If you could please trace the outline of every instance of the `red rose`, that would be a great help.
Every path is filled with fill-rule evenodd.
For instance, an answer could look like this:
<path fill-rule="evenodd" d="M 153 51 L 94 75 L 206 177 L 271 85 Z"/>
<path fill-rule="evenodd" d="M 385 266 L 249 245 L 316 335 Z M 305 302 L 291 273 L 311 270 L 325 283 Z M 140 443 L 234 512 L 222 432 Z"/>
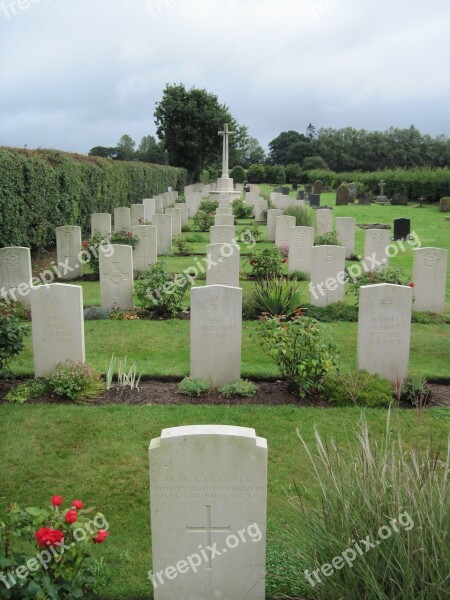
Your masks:
<path fill-rule="evenodd" d="M 89 243 L 87 242 L 83 242 L 83 247 L 87 248 L 88 246 L 89 248 Z"/>
<path fill-rule="evenodd" d="M 82 501 L 79 500 L 75 500 L 72 502 L 72 506 L 77 509 L 82 509 L 84 505 Z"/>
<path fill-rule="evenodd" d="M 63 501 L 63 497 L 61 496 L 52 496 L 52 497 L 51 501 L 52 505 L 56 507 L 61 505 Z"/>
<path fill-rule="evenodd" d="M 409 285 L 409 287 L 414 288 L 415 286 L 415 285 L 412 281 Z"/>
<path fill-rule="evenodd" d="M 39 546 L 44 548 L 49 545 L 54 546 L 60 545 L 62 543 L 64 536 L 63 532 L 59 530 L 50 529 L 50 528 L 43 527 L 35 532 L 35 538 Z"/>
<path fill-rule="evenodd" d="M 65 521 L 70 524 L 71 524 L 77 521 L 77 514 L 76 510 L 70 510 L 65 513 Z"/>
<path fill-rule="evenodd" d="M 99 530 L 97 536 L 94 538 L 92 538 L 92 541 L 97 544 L 101 543 L 108 537 L 109 533 L 108 531 L 103 530 Z"/>
<path fill-rule="evenodd" d="M 283 258 L 283 261 L 281 262 L 286 263 L 287 262 L 287 258 Z"/>

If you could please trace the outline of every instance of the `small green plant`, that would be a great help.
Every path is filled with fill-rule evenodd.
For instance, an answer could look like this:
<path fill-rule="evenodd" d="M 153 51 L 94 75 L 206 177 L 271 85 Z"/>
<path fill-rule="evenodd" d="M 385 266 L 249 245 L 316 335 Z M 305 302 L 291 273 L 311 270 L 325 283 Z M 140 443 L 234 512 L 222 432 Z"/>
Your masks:
<path fill-rule="evenodd" d="M 233 201 L 232 206 L 232 210 L 234 215 L 236 219 L 250 219 L 253 215 L 253 207 L 250 205 L 246 205 L 243 199 L 238 199 Z"/>
<path fill-rule="evenodd" d="M 84 321 L 95 320 L 105 320 L 109 319 L 111 314 L 111 309 L 105 308 L 98 306 L 90 306 L 84 309 Z"/>
<path fill-rule="evenodd" d="M 323 245 L 340 245 L 340 243 L 335 232 L 328 232 L 320 236 L 316 236 L 314 241 L 314 245 L 316 246 Z"/>
<path fill-rule="evenodd" d="M 199 211 L 202 211 L 210 215 L 212 215 L 217 209 L 219 205 L 219 203 L 220 202 L 207 199 L 203 200 L 202 200 L 199 206 Z"/>
<path fill-rule="evenodd" d="M 248 294 L 244 294 L 242 308 L 242 316 L 243 320 L 254 320 L 258 318 L 258 311 L 256 307 L 254 295 L 252 292 Z"/>
<path fill-rule="evenodd" d="M 109 243 L 111 244 L 126 245 L 130 245 L 134 249 L 137 245 L 139 241 L 137 237 L 133 236 L 131 232 L 118 231 L 120 232 L 113 232 L 109 238 Z"/>
<path fill-rule="evenodd" d="M 198 233 L 194 232 L 186 236 L 186 241 L 190 243 L 203 243 L 205 242 L 204 237 L 201 233 Z"/>
<path fill-rule="evenodd" d="M 164 261 L 158 261 L 147 273 L 144 279 L 135 282 L 135 289 L 137 297 L 142 307 L 153 312 L 159 316 L 172 318 L 177 316 L 179 312 L 183 310 L 186 296 L 192 285 L 191 280 L 182 274 L 174 274 L 169 272 Z"/>
<path fill-rule="evenodd" d="M 389 380 L 383 378 L 378 375 L 369 373 L 365 371 L 353 371 L 346 373 L 335 371 L 325 379 L 323 395 L 331 405 L 339 406 L 389 407 L 394 400 L 394 392 L 393 387 Z"/>
<path fill-rule="evenodd" d="M 200 210 L 193 216 L 193 223 L 196 230 L 202 232 L 209 232 L 210 227 L 214 225 L 214 217 L 213 215 L 201 210 Z"/>
<path fill-rule="evenodd" d="M 44 395 L 47 391 L 48 387 L 46 381 L 42 379 L 32 379 L 24 382 L 13 388 L 6 394 L 5 399 L 11 403 L 23 404 L 30 400 Z"/>
<path fill-rule="evenodd" d="M 23 350 L 24 346 L 23 340 L 28 333 L 24 325 L 20 322 L 18 318 L 11 315 L 8 309 L 3 309 L 0 315 L 0 378 L 5 377 L 11 374 L 9 366 L 11 359 Z"/>
<path fill-rule="evenodd" d="M 219 392 L 226 398 L 236 397 L 242 397 L 247 398 L 251 397 L 255 395 L 257 391 L 257 386 L 252 382 L 248 380 L 242 379 L 230 384 L 226 385 L 219 388 Z"/>
<path fill-rule="evenodd" d="M 260 322 L 258 333 L 263 349 L 274 361 L 291 391 L 298 393 L 301 398 L 313 393 L 317 393 L 323 391 L 323 381 L 326 375 L 335 369 L 338 356 L 338 348 L 324 327 L 314 319 L 307 317 L 296 317 L 287 320 L 281 317 L 265 317 Z"/>
<path fill-rule="evenodd" d="M 261 314 L 269 314 L 273 316 L 281 316 L 290 317 L 299 309 L 302 303 L 302 296 L 297 283 L 281 278 L 271 278 L 266 280 L 261 279 L 256 282 L 254 293 L 255 304 L 257 311 Z"/>
<path fill-rule="evenodd" d="M 347 304 L 343 302 L 336 302 L 323 307 L 317 307 L 309 304 L 304 306 L 304 310 L 307 315 L 321 322 L 331 323 L 332 322 L 358 322 L 358 306 L 353 304 Z"/>
<path fill-rule="evenodd" d="M 351 277 L 347 269 L 347 274 L 350 280 L 349 291 L 359 297 L 359 288 L 362 286 L 384 283 L 389 283 L 399 285 L 408 285 L 409 281 L 404 272 L 400 269 L 396 267 L 392 267 L 388 266 L 381 270 L 377 271 L 364 272 L 356 278 Z"/>
<path fill-rule="evenodd" d="M 201 379 L 194 379 L 187 377 L 180 382 L 179 387 L 179 393 L 186 396 L 193 397 L 199 397 L 204 396 L 208 392 L 210 387 L 209 383 L 205 380 Z"/>
<path fill-rule="evenodd" d="M 58 363 L 48 379 L 48 385 L 50 390 L 60 396 L 68 398 L 75 402 L 82 403 L 92 398 L 98 397 L 103 390 L 104 386 L 99 374 L 92 365 L 85 363 L 67 361 Z"/>
<path fill-rule="evenodd" d="M 311 209 L 307 207 L 297 206 L 292 206 L 284 209 L 284 215 L 290 216 L 294 216 L 296 220 L 296 226 L 302 226 L 311 227 L 313 222 L 313 214 Z"/>
<path fill-rule="evenodd" d="M 242 240 L 247 239 L 249 235 L 257 242 L 262 240 L 262 231 L 257 223 L 253 223 L 253 224 L 241 227 L 237 232 L 237 237 Z"/>
<path fill-rule="evenodd" d="M 259 278 L 263 278 L 276 277 L 281 275 L 283 267 L 283 257 L 281 252 L 276 246 L 269 246 L 271 247 L 256 250 L 249 254 L 248 262 L 251 268 L 251 274 Z"/>
<path fill-rule="evenodd" d="M 242 166 L 238 165 L 231 170 L 230 176 L 234 181 L 236 183 L 243 183 L 246 179 L 246 172 L 245 170 Z"/>
<path fill-rule="evenodd" d="M 428 402 L 431 394 L 429 389 L 427 388 L 425 379 L 419 376 L 408 376 L 403 383 L 400 396 L 401 400 L 417 408 L 423 408 Z"/>
<path fill-rule="evenodd" d="M 180 235 L 173 240 L 174 245 L 177 249 L 177 254 L 181 256 L 188 256 L 192 254 L 193 253 L 193 249 L 192 245 L 188 242 L 186 238 Z"/>
<path fill-rule="evenodd" d="M 121 388 L 128 387 L 132 390 L 136 389 L 139 390 L 139 383 L 142 375 L 137 376 L 137 367 L 136 363 L 132 363 L 131 367 L 127 367 L 127 358 L 118 360 L 118 372 L 117 376 L 118 386 Z"/>
<path fill-rule="evenodd" d="M 310 280 L 310 276 L 306 273 L 305 272 L 296 270 L 297 271 L 294 271 L 289 274 L 289 278 L 294 281 L 308 281 Z"/>

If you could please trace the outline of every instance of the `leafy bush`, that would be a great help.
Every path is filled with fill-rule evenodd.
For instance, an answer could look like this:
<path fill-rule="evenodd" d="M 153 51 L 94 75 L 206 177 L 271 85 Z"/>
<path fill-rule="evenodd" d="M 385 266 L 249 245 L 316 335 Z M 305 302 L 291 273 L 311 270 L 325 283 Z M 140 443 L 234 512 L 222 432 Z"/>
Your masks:
<path fill-rule="evenodd" d="M 429 389 L 427 388 L 425 379 L 419 376 L 408 376 L 403 383 L 401 391 L 401 400 L 410 404 L 415 407 L 420 408 L 424 406 L 428 403 L 431 394 Z"/>
<path fill-rule="evenodd" d="M 143 308 L 153 311 L 159 316 L 172 318 L 177 316 L 180 311 L 183 310 L 185 298 L 192 285 L 191 281 L 183 274 L 173 274 L 168 271 L 164 261 L 159 261 L 151 267 L 144 279 L 135 282 L 135 291 L 138 299 Z"/>
<path fill-rule="evenodd" d="M 248 380 L 242 379 L 230 384 L 226 385 L 218 389 L 220 393 L 227 398 L 236 397 L 236 396 L 241 397 L 249 398 L 255 395 L 257 391 L 257 386 L 252 382 Z"/>
<path fill-rule="evenodd" d="M 5 398 L 8 402 L 13 403 L 22 404 L 34 398 L 40 397 L 46 393 L 48 389 L 48 385 L 46 381 L 42 379 L 32 379 L 24 382 L 13 388 L 6 394 Z"/>
<path fill-rule="evenodd" d="M 294 281 L 308 281 L 310 280 L 310 276 L 306 273 L 302 271 L 298 270 L 294 271 L 289 274 L 289 278 Z"/>
<path fill-rule="evenodd" d="M 254 296 L 253 292 L 249 294 L 244 294 L 243 298 L 242 311 L 242 316 L 243 320 L 255 320 L 258 316 L 258 310 L 257 310 Z"/>
<path fill-rule="evenodd" d="M 284 185 L 286 182 L 286 172 L 284 168 L 285 167 L 280 166 L 277 170 L 276 180 L 276 184 L 279 185 Z"/>
<path fill-rule="evenodd" d="M 259 313 L 263 314 L 267 313 L 273 316 L 281 316 L 290 317 L 300 308 L 302 301 L 302 296 L 297 284 L 282 278 L 274 278 L 265 280 L 263 279 L 257 281 L 254 291 L 255 306 Z"/>
<path fill-rule="evenodd" d="M 317 307 L 309 304 L 304 305 L 303 309 L 307 315 L 315 319 L 320 322 L 358 322 L 358 306 L 353 304 L 347 304 L 343 302 L 336 302 L 323 307 Z"/>
<path fill-rule="evenodd" d="M 258 184 L 263 182 L 265 178 L 265 169 L 264 165 L 260 164 L 253 164 L 248 167 L 247 173 L 247 178 L 250 183 Z"/>
<path fill-rule="evenodd" d="M 296 226 L 302 226 L 311 227 L 313 222 L 312 210 L 307 207 L 296 206 L 292 206 L 284 209 L 284 215 L 293 216 L 296 218 Z"/>
<path fill-rule="evenodd" d="M 0 315 L 7 316 L 7 315 L 20 321 L 25 321 L 27 322 L 31 320 L 31 314 L 29 309 L 21 303 L 17 301 L 0 299 Z"/>
<path fill-rule="evenodd" d="M 13 357 L 18 354 L 23 350 L 24 346 L 23 342 L 24 338 L 29 333 L 16 317 L 12 316 L 7 309 L 3 309 L 0 315 L 0 377 L 4 377 L 11 373 L 9 368 L 9 364 Z"/>
<path fill-rule="evenodd" d="M 320 236 L 316 236 L 314 241 L 314 245 L 316 246 L 323 245 L 335 245 L 339 246 L 341 244 L 340 243 L 335 232 L 328 232 Z"/>
<path fill-rule="evenodd" d="M 233 201 L 232 206 L 232 210 L 234 215 L 236 219 L 247 219 L 253 216 L 253 206 L 249 205 L 246 205 L 243 199 L 238 199 Z"/>
<path fill-rule="evenodd" d="M 258 278 L 266 278 L 279 276 L 282 272 L 283 262 L 283 258 L 282 254 L 278 248 L 272 245 L 271 247 L 255 250 L 249 255 L 248 262 L 251 267 L 251 273 Z"/>
<path fill-rule="evenodd" d="M 300 180 L 301 176 L 301 169 L 299 164 L 288 164 L 286 167 L 286 178 L 287 182 L 293 184 L 293 185 L 297 185 Z"/>
<path fill-rule="evenodd" d="M 285 320 L 280 317 L 267 317 L 261 320 L 258 332 L 264 351 L 272 358 L 279 369 L 282 376 L 287 382 L 290 390 L 298 393 L 300 397 L 304 397 L 311 393 L 321 392 L 323 388 L 323 381 L 325 376 L 334 369 L 337 363 L 338 352 L 337 347 L 327 331 L 314 319 L 307 317 L 298 317 Z"/>
<path fill-rule="evenodd" d="M 364 371 L 353 371 L 348 373 L 334 372 L 325 378 L 324 387 L 324 396 L 330 404 L 340 406 L 389 407 L 394 400 L 393 389 L 392 385 L 389 380 L 383 378 L 378 375 L 373 375 Z"/>
<path fill-rule="evenodd" d="M 248 233 L 257 242 L 262 239 L 262 232 L 259 225 L 257 223 L 253 223 L 250 225 L 245 225 L 240 228 L 237 232 L 237 239 L 243 240 L 248 238 Z"/>
<path fill-rule="evenodd" d="M 205 199 L 200 202 L 199 210 L 204 212 L 210 215 L 210 214 L 215 213 L 219 205 L 219 203 L 220 202 L 207 199 Z"/>
<path fill-rule="evenodd" d="M 204 243 L 204 236 L 201 235 L 201 233 L 192 233 L 185 237 L 187 242 L 192 243 Z"/>
<path fill-rule="evenodd" d="M 103 391 L 104 387 L 99 374 L 92 365 L 85 363 L 79 363 L 70 361 L 66 361 L 61 363 L 58 363 L 48 379 L 48 385 L 50 390 L 60 396 L 68 398 L 73 401 L 81 403 L 90 398 L 95 398 Z"/>
<path fill-rule="evenodd" d="M 188 242 L 186 238 L 180 235 L 173 240 L 174 245 L 177 249 L 177 254 L 181 256 L 188 256 L 192 254 L 193 254 L 193 249 L 192 245 Z"/>
<path fill-rule="evenodd" d="M 111 313 L 111 309 L 98 306 L 91 306 L 84 309 L 84 321 L 95 320 L 106 320 L 110 318 Z"/>
<path fill-rule="evenodd" d="M 137 237 L 133 236 L 132 232 L 126 232 L 121 231 L 117 232 L 113 232 L 109 237 L 109 244 L 130 245 L 134 249 L 137 245 L 139 241 Z"/>
<path fill-rule="evenodd" d="M 210 227 L 214 225 L 214 216 L 203 211 L 199 210 L 193 217 L 193 222 L 195 229 L 201 232 L 209 232 Z"/>
<path fill-rule="evenodd" d="M 180 383 L 178 387 L 180 394 L 191 397 L 200 397 L 206 394 L 210 387 L 209 383 L 205 380 L 201 379 L 193 379 L 189 377 L 185 377 Z"/>
<path fill-rule="evenodd" d="M 234 183 L 244 183 L 246 179 L 246 173 L 245 169 L 241 166 L 240 167 L 239 165 L 234 167 L 231 171 L 230 176 L 234 181 Z"/>
<path fill-rule="evenodd" d="M 359 297 L 359 288 L 362 286 L 378 284 L 383 283 L 387 283 L 399 285 L 408 285 L 409 280 L 403 271 L 396 267 L 392 267 L 388 266 L 381 270 L 370 272 L 363 271 L 361 275 L 357 279 L 353 279 L 353 277 L 348 274 L 348 270 L 346 270 L 350 281 L 349 290 L 350 291 Z"/>

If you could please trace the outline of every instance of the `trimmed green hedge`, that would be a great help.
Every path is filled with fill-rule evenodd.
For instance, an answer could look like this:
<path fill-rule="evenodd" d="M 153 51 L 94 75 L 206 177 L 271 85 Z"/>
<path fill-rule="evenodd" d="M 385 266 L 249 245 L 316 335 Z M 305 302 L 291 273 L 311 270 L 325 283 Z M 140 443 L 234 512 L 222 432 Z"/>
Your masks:
<path fill-rule="evenodd" d="M 450 195 L 450 170 L 446 168 L 434 169 L 425 168 L 409 169 L 390 169 L 366 173 L 360 172 L 346 172 L 338 173 L 327 170 L 312 170 L 307 172 L 308 182 L 312 183 L 319 178 L 325 185 L 337 188 L 342 182 L 360 182 L 371 192 L 377 196 L 381 192 L 378 183 L 382 180 L 386 183 L 385 188 L 387 195 L 391 197 L 395 193 L 403 194 L 412 199 L 417 199 L 423 195 L 427 201 L 438 202 L 442 197 Z"/>
<path fill-rule="evenodd" d="M 97 212 L 113 212 L 114 207 L 127 206 L 166 191 L 168 187 L 181 191 L 185 184 L 187 173 L 184 169 L 138 162 L 122 162 L 96 157 L 72 154 L 54 150 L 29 150 L 0 147 L 0 247 L 13 245 L 29 247 L 34 250 L 54 246 L 56 242 L 55 227 L 63 225 L 80 225 L 84 233 L 90 232 L 90 214 Z"/>

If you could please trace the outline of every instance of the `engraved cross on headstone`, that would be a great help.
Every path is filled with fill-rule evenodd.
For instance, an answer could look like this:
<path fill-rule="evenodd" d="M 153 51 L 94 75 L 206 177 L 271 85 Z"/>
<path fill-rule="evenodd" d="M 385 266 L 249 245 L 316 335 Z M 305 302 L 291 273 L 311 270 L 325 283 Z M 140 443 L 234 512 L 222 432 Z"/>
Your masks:
<path fill-rule="evenodd" d="M 206 511 L 206 525 L 198 527 L 186 527 L 188 533 L 206 533 L 206 540 L 207 550 L 210 555 L 210 560 L 206 569 L 208 570 L 212 570 L 211 556 L 212 554 L 212 533 L 229 533 L 231 528 L 230 526 L 212 526 L 211 509 L 211 505 L 205 505 L 204 507 Z"/>
<path fill-rule="evenodd" d="M 112 269 L 104 275 L 109 279 L 113 286 L 113 296 L 114 300 L 120 300 L 120 283 L 130 274 L 121 272 L 118 260 L 117 262 L 112 263 Z"/>
<path fill-rule="evenodd" d="M 219 135 L 223 136 L 223 148 L 222 171 L 222 178 L 226 178 L 229 176 L 228 173 L 229 165 L 228 167 L 229 161 L 229 136 L 235 133 L 228 130 L 228 124 L 224 124 L 224 130 L 218 132 L 218 136 Z"/>

